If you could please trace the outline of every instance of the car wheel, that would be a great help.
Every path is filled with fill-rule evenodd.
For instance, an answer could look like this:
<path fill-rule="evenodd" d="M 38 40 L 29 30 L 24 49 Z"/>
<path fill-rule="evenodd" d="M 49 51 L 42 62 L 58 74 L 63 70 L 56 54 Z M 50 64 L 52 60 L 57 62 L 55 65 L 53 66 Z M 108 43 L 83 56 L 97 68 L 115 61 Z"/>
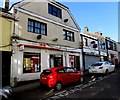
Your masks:
<path fill-rule="evenodd" d="M 59 82 L 57 82 L 55 86 L 56 91 L 57 90 L 61 90 L 62 88 L 62 84 Z"/>
<path fill-rule="evenodd" d="M 80 83 L 83 83 L 84 79 L 82 75 L 79 79 Z"/>

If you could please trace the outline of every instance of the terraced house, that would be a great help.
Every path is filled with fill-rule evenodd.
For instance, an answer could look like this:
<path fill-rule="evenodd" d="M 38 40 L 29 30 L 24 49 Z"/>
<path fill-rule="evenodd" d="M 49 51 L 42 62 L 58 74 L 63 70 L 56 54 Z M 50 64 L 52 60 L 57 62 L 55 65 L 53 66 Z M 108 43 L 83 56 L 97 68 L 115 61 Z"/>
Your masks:
<path fill-rule="evenodd" d="M 18 82 L 22 81 L 39 79 L 40 74 L 43 69 L 48 68 L 60 66 L 68 66 L 72 67 L 76 66 L 76 69 L 80 70 L 81 68 L 82 70 L 82 57 L 81 48 L 79 40 L 80 36 L 80 34 L 79 36 L 80 30 L 68 7 L 65 6 L 53 0 L 24 0 L 13 5 L 10 9 L 10 11 L 15 17 L 18 21 L 14 23 L 14 32 L 12 35 L 13 40 L 12 43 L 13 45 L 12 50 L 12 54 L 11 67 L 12 65 L 11 72 L 11 84 L 14 85 Z"/>
<path fill-rule="evenodd" d="M 2 82 L 1 81 L 0 83 L 2 83 L 2 86 L 5 86 L 10 84 L 10 77 L 11 63 L 10 64 L 11 60 L 12 49 L 11 45 L 12 46 L 11 40 L 11 36 L 13 32 L 13 24 L 15 20 L 14 21 L 14 16 L 7 11 L 7 9 L 1 8 L 0 9 L 0 60 L 1 62 L 0 69 L 2 72 L 0 76 L 1 76 Z"/>
<path fill-rule="evenodd" d="M 83 64 L 84 68 L 82 69 L 87 70 L 88 70 L 89 66 L 93 64 L 95 62 L 101 61 L 105 61 L 109 60 L 107 58 L 107 51 L 105 37 L 101 35 L 103 34 L 101 32 L 97 32 L 93 33 L 95 32 L 90 32 L 87 26 L 86 28 L 85 26 L 84 31 L 83 33 L 80 33 L 80 35 L 82 39 L 81 38 L 82 43 L 81 43 L 83 50 L 82 48 L 83 52 L 82 50 L 83 54 L 82 52 L 83 56 Z"/>
<path fill-rule="evenodd" d="M 117 42 L 113 40 L 109 37 L 106 37 L 106 43 L 107 49 L 108 55 L 107 53 L 108 58 L 108 62 L 109 61 L 116 65 L 117 64 L 119 63 L 119 60 L 117 46 Z"/>

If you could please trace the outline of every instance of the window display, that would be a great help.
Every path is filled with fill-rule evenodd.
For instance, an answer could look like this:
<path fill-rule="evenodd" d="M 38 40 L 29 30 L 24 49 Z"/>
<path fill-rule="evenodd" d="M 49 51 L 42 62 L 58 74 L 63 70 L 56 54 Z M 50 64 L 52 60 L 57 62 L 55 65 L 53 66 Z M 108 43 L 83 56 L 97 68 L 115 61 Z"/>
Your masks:
<path fill-rule="evenodd" d="M 29 73 L 40 72 L 41 71 L 41 67 L 40 62 L 41 61 L 40 56 L 42 56 L 38 53 L 31 53 L 25 52 L 24 55 L 23 68 L 23 73 Z"/>
<path fill-rule="evenodd" d="M 74 66 L 75 58 L 74 60 L 75 56 L 70 55 L 69 57 L 70 67 L 74 67 Z"/>

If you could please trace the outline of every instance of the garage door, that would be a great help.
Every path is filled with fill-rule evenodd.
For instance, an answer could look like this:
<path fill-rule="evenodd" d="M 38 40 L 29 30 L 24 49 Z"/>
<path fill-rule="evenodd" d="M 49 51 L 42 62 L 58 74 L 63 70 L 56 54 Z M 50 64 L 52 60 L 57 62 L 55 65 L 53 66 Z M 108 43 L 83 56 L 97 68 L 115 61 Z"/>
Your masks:
<path fill-rule="evenodd" d="M 101 61 L 100 60 L 100 58 L 96 56 L 91 56 L 85 55 L 85 69 L 88 69 L 89 66 L 95 62 Z"/>

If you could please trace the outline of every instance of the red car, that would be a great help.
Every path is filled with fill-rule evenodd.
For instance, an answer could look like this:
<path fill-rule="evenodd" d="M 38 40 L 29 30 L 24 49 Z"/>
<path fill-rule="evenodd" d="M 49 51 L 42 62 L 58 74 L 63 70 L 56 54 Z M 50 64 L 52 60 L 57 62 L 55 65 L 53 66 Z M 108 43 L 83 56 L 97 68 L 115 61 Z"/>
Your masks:
<path fill-rule="evenodd" d="M 43 71 L 40 75 L 40 82 L 41 86 L 42 84 L 46 85 L 50 88 L 54 88 L 58 90 L 59 90 L 63 87 L 62 86 L 73 82 L 77 82 L 78 81 L 82 83 L 83 81 L 83 73 L 82 71 L 78 71 L 73 68 L 69 67 L 65 67 L 61 66 L 63 67 L 57 67 L 43 70 Z"/>

